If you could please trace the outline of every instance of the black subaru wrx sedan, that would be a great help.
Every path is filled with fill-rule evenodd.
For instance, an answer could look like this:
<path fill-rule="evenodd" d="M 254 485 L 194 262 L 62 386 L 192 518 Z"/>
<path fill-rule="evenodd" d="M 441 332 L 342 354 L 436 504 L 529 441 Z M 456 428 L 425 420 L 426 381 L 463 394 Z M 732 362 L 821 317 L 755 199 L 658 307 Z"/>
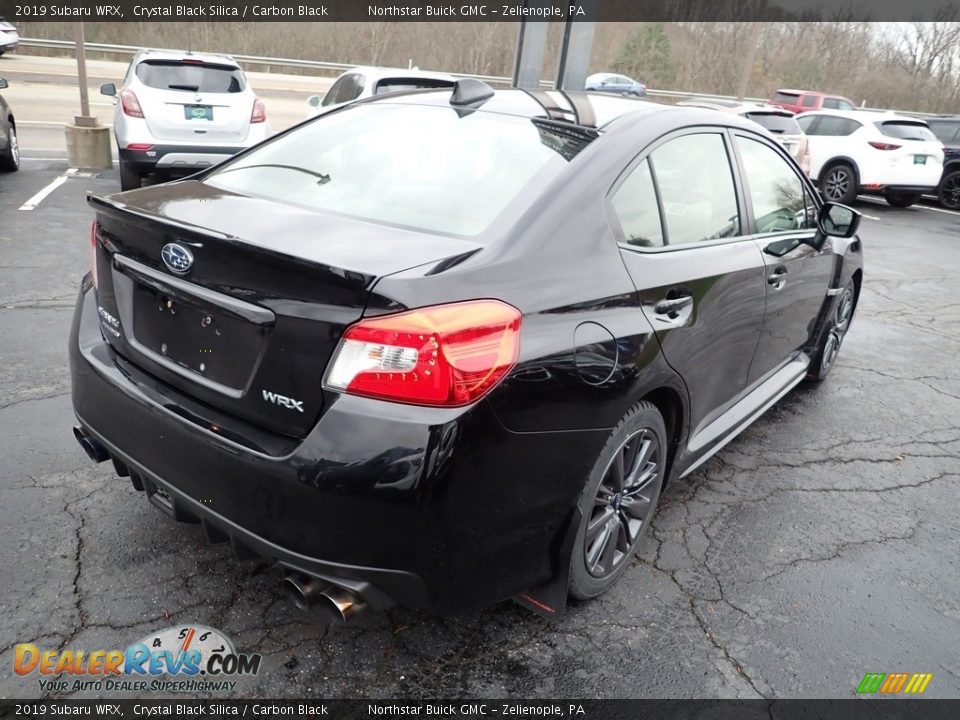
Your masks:
<path fill-rule="evenodd" d="M 824 202 L 787 153 L 759 126 L 733 115 L 584 94 L 492 90 L 478 81 L 459 81 L 454 89 L 387 95 L 334 109 L 190 179 L 105 197 L 92 196 L 91 271 L 82 282 L 70 343 L 77 438 L 94 461 L 108 460 L 158 507 L 180 521 L 199 523 L 212 541 L 229 541 L 240 558 L 262 556 L 278 562 L 295 602 L 324 608 L 337 618 L 398 604 L 446 614 L 511 598 L 546 616 L 558 614 L 568 598 L 595 598 L 624 574 L 666 483 L 689 474 L 804 378 L 820 381 L 829 373 L 850 324 L 863 278 L 857 212 Z"/>

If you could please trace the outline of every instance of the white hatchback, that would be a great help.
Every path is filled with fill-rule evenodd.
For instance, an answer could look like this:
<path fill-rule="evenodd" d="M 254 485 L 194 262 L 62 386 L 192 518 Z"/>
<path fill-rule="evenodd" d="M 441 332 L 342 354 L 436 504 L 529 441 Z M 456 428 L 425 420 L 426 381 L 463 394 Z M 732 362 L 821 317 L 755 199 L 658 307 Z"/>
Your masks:
<path fill-rule="evenodd" d="M 940 181 L 943 168 L 944 150 L 942 144 L 922 120 L 889 113 L 829 110 L 808 112 L 797 116 L 797 122 L 808 137 L 810 157 L 810 177 L 816 181 L 824 198 L 829 201 L 849 204 L 860 194 L 881 195 L 894 207 L 906 207 L 916 202 L 924 194 L 934 192 Z"/>
<path fill-rule="evenodd" d="M 370 67 L 358 66 L 341 74 L 322 98 L 318 95 L 310 96 L 307 100 L 308 105 L 307 118 L 311 118 L 330 108 L 365 98 L 388 93 L 426 89 L 453 88 L 456 79 L 449 74 L 429 71 L 422 71 L 417 68 L 408 69 L 384 67 Z"/>
<path fill-rule="evenodd" d="M 121 188 L 127 190 L 139 187 L 144 176 L 153 173 L 165 178 L 186 175 L 217 164 L 270 136 L 264 104 L 253 92 L 242 69 L 229 57 L 209 54 L 142 51 L 133 58 L 119 91 L 113 83 L 101 86 L 101 93 L 119 98 L 115 109 L 114 130 L 119 152 Z"/>

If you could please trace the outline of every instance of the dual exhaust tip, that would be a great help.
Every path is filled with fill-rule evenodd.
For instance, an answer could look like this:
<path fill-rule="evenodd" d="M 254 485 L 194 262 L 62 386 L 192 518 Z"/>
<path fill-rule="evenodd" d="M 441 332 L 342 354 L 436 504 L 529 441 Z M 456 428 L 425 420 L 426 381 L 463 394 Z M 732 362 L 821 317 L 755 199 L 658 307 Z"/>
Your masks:
<path fill-rule="evenodd" d="M 301 573 L 291 573 L 283 579 L 282 586 L 289 599 L 301 610 L 318 608 L 334 622 L 345 625 L 364 611 L 366 605 L 363 598 L 351 591 L 318 578 Z"/>
<path fill-rule="evenodd" d="M 286 575 L 282 582 L 285 593 L 297 607 L 303 610 L 318 608 L 334 622 L 344 624 L 358 616 L 367 607 L 363 598 L 350 590 L 331 584 L 324 580 L 301 573 L 294 572 Z M 89 458 L 97 464 L 112 458 L 106 448 L 96 439 L 91 436 L 80 426 L 74 426 L 73 432 L 76 439 Z"/>

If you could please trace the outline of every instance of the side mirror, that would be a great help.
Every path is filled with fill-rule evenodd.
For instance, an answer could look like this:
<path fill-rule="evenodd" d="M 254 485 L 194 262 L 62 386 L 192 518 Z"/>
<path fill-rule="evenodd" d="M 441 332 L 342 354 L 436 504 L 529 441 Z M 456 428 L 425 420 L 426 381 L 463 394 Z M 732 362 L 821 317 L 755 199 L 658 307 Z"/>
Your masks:
<path fill-rule="evenodd" d="M 0 77 L 0 89 L 5 89 L 9 87 L 7 80 L 4 78 Z"/>
<path fill-rule="evenodd" d="M 837 203 L 827 202 L 820 209 L 817 220 L 817 224 L 821 233 L 826 236 L 844 238 L 850 238 L 856 233 L 862 217 L 860 213 L 850 207 Z"/>
<path fill-rule="evenodd" d="M 117 92 L 116 84 L 112 83 L 107 83 L 100 86 L 100 94 L 107 96 L 116 96 Z"/>
<path fill-rule="evenodd" d="M 320 96 L 316 95 L 312 95 L 307 98 L 307 102 L 309 106 L 316 108 L 320 106 L 321 100 Z"/>

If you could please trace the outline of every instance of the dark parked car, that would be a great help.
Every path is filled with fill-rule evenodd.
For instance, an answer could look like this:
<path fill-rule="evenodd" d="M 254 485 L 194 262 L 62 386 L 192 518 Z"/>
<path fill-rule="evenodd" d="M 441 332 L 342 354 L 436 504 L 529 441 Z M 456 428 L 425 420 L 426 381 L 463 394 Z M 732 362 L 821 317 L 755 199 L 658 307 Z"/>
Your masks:
<path fill-rule="evenodd" d="M 317 603 L 340 616 L 396 603 L 448 614 L 511 597 L 548 617 L 560 611 L 568 596 L 594 598 L 626 571 L 665 484 L 688 475 L 804 378 L 821 379 L 830 371 L 853 314 L 863 277 L 857 213 L 841 205 L 826 204 L 784 149 L 758 125 L 738 116 L 579 94 L 492 90 L 478 81 L 460 80 L 454 88 L 380 96 L 334 109 L 190 179 L 107 197 L 92 196 L 91 271 L 82 281 L 70 342 L 75 434 L 93 460 L 107 460 L 155 505 L 179 520 L 201 523 L 210 540 L 231 541 L 239 557 L 259 555 L 278 561 L 298 605 Z"/>
<path fill-rule="evenodd" d="M 942 178 L 937 190 L 938 198 L 944 207 L 954 210 L 960 210 L 960 116 L 947 116 L 927 119 L 927 124 L 944 146 L 944 166 Z"/>
<path fill-rule="evenodd" d="M 6 102 L 2 95 L 0 95 L 0 171 L 15 171 L 19 169 L 20 161 L 19 147 L 14 116 L 12 110 Z M 0 77 L 0 90 L 6 89 L 8 85 L 6 79 Z"/>
<path fill-rule="evenodd" d="M 585 90 L 589 92 L 598 92 L 633 97 L 644 97 L 648 93 L 645 85 L 627 76 L 611 73 L 598 73 L 587 77 L 585 83 Z"/>

